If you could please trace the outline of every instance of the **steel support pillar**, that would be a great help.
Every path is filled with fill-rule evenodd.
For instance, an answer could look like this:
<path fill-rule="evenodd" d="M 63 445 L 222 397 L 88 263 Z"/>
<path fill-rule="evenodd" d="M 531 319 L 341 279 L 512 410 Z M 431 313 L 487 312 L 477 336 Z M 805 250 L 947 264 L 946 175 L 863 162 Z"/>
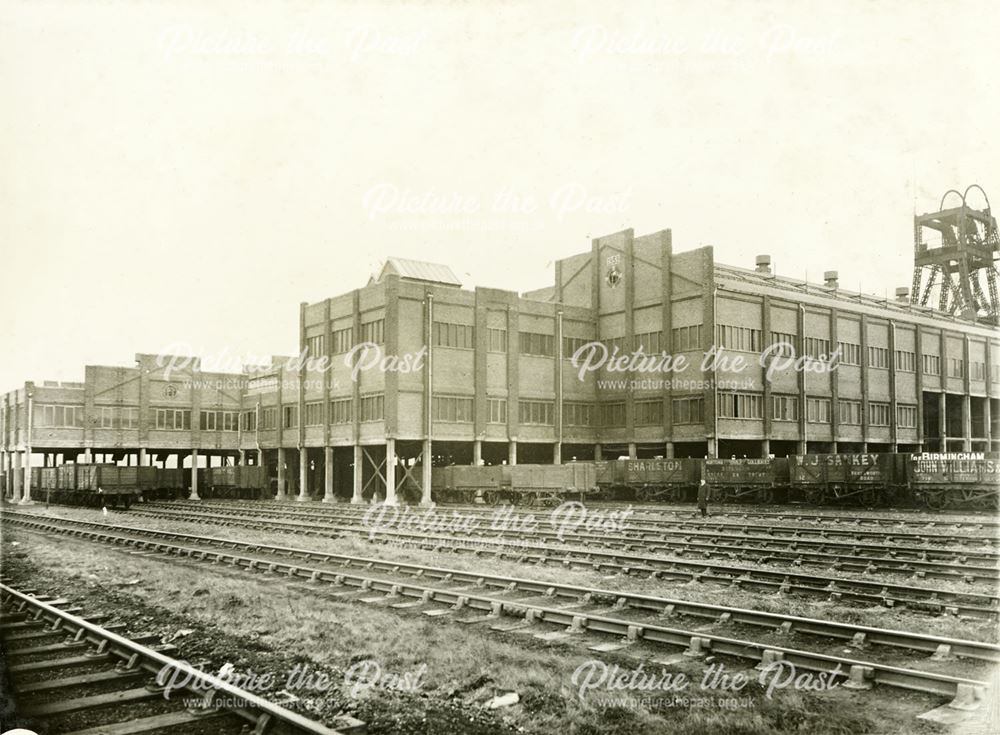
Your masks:
<path fill-rule="evenodd" d="M 360 504 L 364 502 L 362 494 L 363 482 L 363 454 L 361 445 L 354 445 L 353 487 L 352 504 Z"/>
<path fill-rule="evenodd" d="M 199 450 L 193 449 L 191 453 L 191 457 L 192 461 L 191 465 L 191 483 L 189 500 L 200 500 L 198 492 L 198 470 Z"/>
<path fill-rule="evenodd" d="M 333 448 L 327 445 L 324 449 L 324 495 L 322 503 L 335 503 L 334 482 Z"/>
<path fill-rule="evenodd" d="M 286 449 L 279 447 L 277 451 L 277 492 L 275 498 L 277 500 L 286 500 Z"/>

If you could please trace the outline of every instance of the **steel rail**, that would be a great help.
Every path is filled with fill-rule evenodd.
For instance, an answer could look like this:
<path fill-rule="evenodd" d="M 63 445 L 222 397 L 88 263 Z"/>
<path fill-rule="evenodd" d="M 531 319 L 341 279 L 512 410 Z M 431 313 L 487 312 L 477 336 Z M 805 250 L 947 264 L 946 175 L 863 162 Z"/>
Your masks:
<path fill-rule="evenodd" d="M 664 528 L 680 527 L 697 530 L 723 530 L 736 529 L 745 534 L 750 531 L 761 532 L 771 536 L 789 536 L 795 538 L 802 536 L 835 537 L 854 539 L 913 540 L 931 543 L 1000 545 L 1000 536 L 955 536 L 954 532 L 929 534 L 906 532 L 887 533 L 883 530 L 869 531 L 842 528 L 832 529 L 803 526 L 780 526 L 731 522 L 705 521 L 699 515 L 686 520 L 644 519 L 637 523 L 634 512 L 629 520 L 630 532 L 660 532 Z M 223 510 L 233 512 L 234 506 L 253 511 L 280 510 L 282 515 L 301 517 L 364 515 L 371 506 L 339 505 L 315 505 L 304 509 L 301 504 L 292 506 L 273 503 L 267 506 L 247 504 L 243 501 L 220 502 L 216 501 L 177 501 L 168 503 L 153 502 L 137 508 L 154 507 L 195 509 L 199 507 Z M 528 510 L 506 510 L 503 506 L 490 509 L 472 506 L 459 510 L 450 506 L 438 506 L 437 512 L 446 514 L 455 511 L 481 518 L 499 518 L 514 521 L 521 521 L 547 514 L 548 509 Z M 989 558 L 1000 559 L 1000 552 L 988 552 Z M 902 546 L 893 548 L 907 549 Z"/>
<path fill-rule="evenodd" d="M 528 624 L 540 622 L 566 626 L 568 634 L 589 632 L 617 636 L 629 642 L 641 641 L 685 648 L 690 655 L 699 656 L 709 652 L 763 663 L 782 661 L 801 669 L 848 677 L 849 682 L 860 687 L 879 684 L 953 698 L 963 702 L 983 700 L 988 686 L 986 682 L 927 671 L 900 667 L 727 637 L 703 630 L 687 630 L 645 621 L 639 622 L 609 615 L 511 600 L 475 591 L 476 587 L 451 589 L 348 572 L 344 570 L 331 571 L 280 560 L 264 563 L 257 559 L 226 551 L 213 551 L 158 542 L 147 542 L 155 550 L 213 564 L 225 563 L 234 567 L 283 575 L 287 578 L 304 578 L 311 582 L 356 587 L 361 591 L 385 592 L 388 601 L 409 596 L 421 602 L 447 605 L 454 611 L 470 609 L 485 611 L 478 622 L 493 622 L 505 615 L 524 618 Z M 506 592 L 518 591 L 507 583 L 503 585 Z M 103 534 L 106 540 L 113 540 L 113 534 Z M 491 575 L 481 575 L 485 581 Z"/>
<path fill-rule="evenodd" d="M 807 595 L 837 601 L 853 601 L 889 607 L 904 605 L 935 613 L 960 614 L 991 620 L 1000 614 L 1000 599 L 996 596 L 863 581 L 839 577 L 798 574 L 752 568 L 635 556 L 623 563 L 621 555 L 607 552 L 515 546 L 503 541 L 492 542 L 493 551 L 477 546 L 466 549 L 462 546 L 445 547 L 420 535 L 417 539 L 403 544 L 433 551 L 472 551 L 478 554 L 489 553 L 499 558 L 529 563 L 558 563 L 564 566 L 585 565 L 597 571 L 615 570 L 627 575 L 641 573 L 664 580 L 706 581 L 748 588 Z M 85 535 L 78 527 L 113 529 L 167 539 L 190 538 L 190 534 L 52 517 L 18 512 L 6 514 L 5 520 L 42 530 L 56 530 L 73 535 Z M 259 547 L 259 544 L 217 538 L 219 545 Z M 251 528 L 271 529 L 274 523 L 262 521 Z M 72 527 L 51 526 L 53 522 Z"/>
<path fill-rule="evenodd" d="M 343 735 L 343 731 L 331 728 L 284 708 L 210 674 L 205 673 L 183 661 L 177 660 L 59 608 L 50 603 L 19 591 L 0 582 L 0 593 L 8 599 L 20 602 L 22 607 L 33 608 L 52 623 L 53 627 L 73 634 L 76 642 L 85 640 L 102 652 L 128 662 L 129 669 L 138 666 L 155 676 L 165 669 L 182 675 L 187 690 L 201 698 L 208 708 L 217 695 L 228 695 L 230 702 L 240 701 L 243 706 L 226 708 L 257 726 L 260 733 L 269 725 L 279 723 L 293 732 L 317 735 Z"/>
<path fill-rule="evenodd" d="M 491 534 L 488 538 L 533 539 L 543 543 L 557 541 L 563 546 L 574 542 L 583 545 L 599 545 L 605 548 L 616 548 L 630 552 L 637 549 L 675 553 L 693 551 L 713 556 L 738 556 L 787 561 L 797 564 L 813 563 L 836 569 L 855 570 L 863 573 L 896 572 L 954 581 L 996 583 L 1000 578 L 1000 568 L 967 564 L 964 557 L 951 561 L 927 561 L 920 559 L 899 559 L 894 556 L 864 556 L 858 552 L 866 547 L 852 547 L 850 555 L 807 550 L 818 546 L 821 550 L 831 546 L 842 548 L 845 544 L 799 541 L 784 543 L 780 541 L 733 535 L 715 535 L 701 541 L 701 535 L 680 535 L 678 540 L 622 537 L 611 534 L 586 534 L 500 529 Z M 151 509 L 134 511 L 134 515 L 162 518 L 182 518 L 181 514 L 215 520 L 221 516 L 241 522 L 266 522 L 275 527 L 282 525 L 292 528 L 367 534 L 373 531 L 399 537 L 407 536 L 407 532 L 370 526 L 334 524 L 314 519 L 310 522 L 287 520 L 271 515 L 225 512 L 218 514 L 204 510 Z M 448 535 L 408 534 L 425 538 L 458 538 L 479 542 L 487 537 L 459 529 L 449 529 Z M 747 545 L 723 544 L 728 539 L 752 542 Z M 895 551 L 895 547 L 883 547 L 888 551 Z"/>

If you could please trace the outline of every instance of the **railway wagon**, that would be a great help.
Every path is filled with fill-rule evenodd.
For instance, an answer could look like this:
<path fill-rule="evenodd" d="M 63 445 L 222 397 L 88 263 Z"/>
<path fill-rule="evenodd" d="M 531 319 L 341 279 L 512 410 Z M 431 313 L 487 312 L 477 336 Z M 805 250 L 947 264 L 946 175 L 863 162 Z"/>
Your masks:
<path fill-rule="evenodd" d="M 604 462 L 596 462 L 597 483 L 605 497 L 627 496 L 641 502 L 653 500 L 677 500 L 690 499 L 701 477 L 701 459 L 658 459 L 622 459 Z"/>
<path fill-rule="evenodd" d="M 480 496 L 490 492 L 490 498 L 497 498 L 504 480 L 501 466 L 452 465 L 432 468 L 432 498 L 436 502 L 472 503 Z"/>
<path fill-rule="evenodd" d="M 712 500 L 720 502 L 743 501 L 770 503 L 786 495 L 789 482 L 789 464 L 787 459 L 781 458 L 759 459 L 741 458 L 729 459 L 704 459 L 702 468 L 703 476 L 711 489 Z"/>
<path fill-rule="evenodd" d="M 904 500 L 897 477 L 895 455 L 872 453 L 844 453 L 840 454 L 819 454 L 793 455 L 789 460 L 790 499 L 802 500 L 811 505 L 827 503 L 840 503 L 873 506 L 889 506 L 900 500 Z"/>
<path fill-rule="evenodd" d="M 264 467 L 259 465 L 246 465 L 238 467 L 237 480 L 237 486 L 241 497 L 256 499 L 263 497 L 264 492 L 268 485 L 268 479 L 266 471 Z"/>
<path fill-rule="evenodd" d="M 494 495 L 492 491 L 484 493 L 484 499 L 489 505 L 506 501 L 516 505 L 531 506 L 537 505 L 552 507 L 568 500 L 583 500 L 586 496 L 598 493 L 597 471 L 593 462 L 573 462 L 559 465 L 525 464 L 500 466 L 503 481 L 502 487 Z"/>
<path fill-rule="evenodd" d="M 946 454 L 925 453 L 900 456 L 897 465 L 909 494 L 914 500 L 934 509 L 946 507 L 963 507 L 979 509 L 996 509 L 998 505 L 998 485 L 1000 481 L 1000 459 L 980 453 L 954 453 Z"/>

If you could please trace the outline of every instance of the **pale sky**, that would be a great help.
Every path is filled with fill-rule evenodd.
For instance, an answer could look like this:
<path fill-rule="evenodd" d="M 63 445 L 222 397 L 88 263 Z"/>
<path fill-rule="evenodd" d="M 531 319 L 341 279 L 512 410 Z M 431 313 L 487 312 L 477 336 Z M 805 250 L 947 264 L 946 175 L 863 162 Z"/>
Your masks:
<path fill-rule="evenodd" d="M 448 263 L 464 282 L 522 291 L 550 284 L 554 260 L 589 248 L 590 238 L 630 227 L 640 234 L 671 227 L 676 251 L 713 244 L 718 261 L 751 267 L 756 253 L 771 253 L 778 274 L 821 280 L 822 270 L 839 269 L 842 286 L 881 294 L 911 282 L 913 213 L 935 210 L 944 191 L 978 182 L 1000 203 L 998 4 L 991 2 L 479 2 L 107 2 L 3 2 L 0 7 L 0 392 L 32 380 L 82 380 L 84 364 L 132 364 L 134 354 L 183 347 L 201 356 L 296 353 L 299 305 L 360 287 L 388 255 Z"/>

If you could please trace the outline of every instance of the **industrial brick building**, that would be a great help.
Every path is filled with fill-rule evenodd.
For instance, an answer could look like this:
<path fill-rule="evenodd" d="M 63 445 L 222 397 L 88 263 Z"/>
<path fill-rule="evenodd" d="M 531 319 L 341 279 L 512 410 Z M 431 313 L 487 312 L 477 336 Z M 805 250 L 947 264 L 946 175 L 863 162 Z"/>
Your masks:
<path fill-rule="evenodd" d="M 87 366 L 83 383 L 28 383 L 0 399 L 0 467 L 16 499 L 30 493 L 16 468 L 65 461 L 113 461 L 188 467 L 237 462 L 268 465 L 277 497 L 397 501 L 402 493 L 430 502 L 430 463 L 544 463 L 622 457 L 768 456 L 810 452 L 997 451 L 1000 434 L 1000 341 L 994 326 L 912 303 L 903 288 L 894 301 L 845 291 L 831 271 L 819 285 L 773 275 L 768 256 L 759 256 L 754 269 L 717 264 L 711 246 L 675 254 L 669 230 L 638 237 L 628 230 L 595 239 L 590 251 L 558 261 L 552 286 L 523 294 L 489 288 L 464 289 L 446 266 L 392 259 L 365 287 L 300 308 L 299 357 L 274 357 L 268 367 L 238 374 L 202 373 L 196 361 L 166 374 L 163 356 L 138 355 L 133 368 Z M 609 358 L 603 368 L 581 370 L 580 358 L 602 358 Z M 704 355 L 720 348 L 728 364 L 702 364 Z M 197 496 L 197 473 L 192 473 L 191 494 Z"/>

